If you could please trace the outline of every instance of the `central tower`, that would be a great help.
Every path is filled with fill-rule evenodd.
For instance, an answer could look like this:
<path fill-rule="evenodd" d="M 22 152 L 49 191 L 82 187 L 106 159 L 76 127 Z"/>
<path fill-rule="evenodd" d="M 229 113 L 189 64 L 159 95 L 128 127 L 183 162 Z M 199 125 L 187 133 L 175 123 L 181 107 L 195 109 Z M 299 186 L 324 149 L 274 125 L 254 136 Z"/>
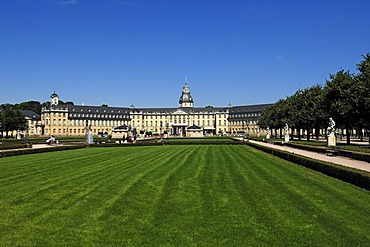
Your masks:
<path fill-rule="evenodd" d="M 193 108 L 193 104 L 194 104 L 192 96 L 190 95 L 190 91 L 189 87 L 186 82 L 184 88 L 183 86 L 182 94 L 179 99 L 179 107 L 182 108 Z"/>

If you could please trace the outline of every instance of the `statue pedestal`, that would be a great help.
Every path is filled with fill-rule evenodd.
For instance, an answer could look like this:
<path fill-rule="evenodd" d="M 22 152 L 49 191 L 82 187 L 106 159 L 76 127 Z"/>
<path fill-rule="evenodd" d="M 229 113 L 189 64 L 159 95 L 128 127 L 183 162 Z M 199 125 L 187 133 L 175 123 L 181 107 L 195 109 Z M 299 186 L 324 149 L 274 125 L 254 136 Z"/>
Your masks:
<path fill-rule="evenodd" d="M 329 148 L 331 146 L 336 146 L 336 138 L 334 133 L 331 133 L 328 137 L 328 144 Z"/>
<path fill-rule="evenodd" d="M 270 138 L 270 134 L 266 134 L 266 139 L 269 140 Z"/>
<path fill-rule="evenodd" d="M 284 138 L 284 142 L 287 143 L 289 142 L 289 135 L 285 135 Z"/>

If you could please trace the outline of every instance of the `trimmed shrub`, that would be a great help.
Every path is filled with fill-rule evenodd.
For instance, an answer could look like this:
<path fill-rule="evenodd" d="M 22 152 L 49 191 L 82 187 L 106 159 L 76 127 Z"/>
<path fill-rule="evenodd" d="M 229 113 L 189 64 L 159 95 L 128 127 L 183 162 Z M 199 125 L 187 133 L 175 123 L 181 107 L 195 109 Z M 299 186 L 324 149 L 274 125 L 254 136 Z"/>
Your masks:
<path fill-rule="evenodd" d="M 13 145 L 7 145 L 3 146 L 3 145 L 0 146 L 0 150 L 6 150 L 13 149 L 28 148 L 30 144 L 17 144 Z"/>
<path fill-rule="evenodd" d="M 87 146 L 83 144 L 81 145 L 74 145 L 58 146 L 43 148 L 30 148 L 18 149 L 6 150 L 0 151 L 0 158 L 14 156 L 27 154 L 31 154 L 47 152 L 60 151 L 66 150 L 77 149 L 86 147 Z"/>

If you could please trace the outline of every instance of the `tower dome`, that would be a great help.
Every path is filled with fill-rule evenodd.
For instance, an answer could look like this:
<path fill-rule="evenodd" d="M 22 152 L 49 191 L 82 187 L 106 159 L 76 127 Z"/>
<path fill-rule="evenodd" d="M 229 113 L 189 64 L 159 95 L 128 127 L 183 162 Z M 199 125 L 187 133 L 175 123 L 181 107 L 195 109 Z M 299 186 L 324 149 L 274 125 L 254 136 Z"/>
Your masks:
<path fill-rule="evenodd" d="M 50 99 L 51 105 L 58 105 L 59 103 L 59 97 L 55 92 L 55 91 L 50 95 Z"/>
<path fill-rule="evenodd" d="M 193 97 L 191 96 L 189 87 L 186 82 L 184 88 L 183 86 L 182 94 L 179 99 L 179 107 L 193 107 Z"/>

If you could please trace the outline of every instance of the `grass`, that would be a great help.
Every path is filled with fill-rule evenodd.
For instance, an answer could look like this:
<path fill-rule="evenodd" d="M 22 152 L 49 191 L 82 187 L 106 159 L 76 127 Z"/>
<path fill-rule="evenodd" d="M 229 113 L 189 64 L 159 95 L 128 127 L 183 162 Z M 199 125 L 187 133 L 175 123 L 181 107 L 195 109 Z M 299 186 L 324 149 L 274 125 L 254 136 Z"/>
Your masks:
<path fill-rule="evenodd" d="M 370 193 L 350 185 L 261 152 L 247 146 L 195 145 L 166 146 L 113 148 L 93 148 L 4 158 L 0 160 L 0 245 L 36 245 L 40 246 L 59 245 L 76 245 L 99 246 L 104 245 L 167 246 L 247 246 L 366 246 L 370 241 Z"/>

